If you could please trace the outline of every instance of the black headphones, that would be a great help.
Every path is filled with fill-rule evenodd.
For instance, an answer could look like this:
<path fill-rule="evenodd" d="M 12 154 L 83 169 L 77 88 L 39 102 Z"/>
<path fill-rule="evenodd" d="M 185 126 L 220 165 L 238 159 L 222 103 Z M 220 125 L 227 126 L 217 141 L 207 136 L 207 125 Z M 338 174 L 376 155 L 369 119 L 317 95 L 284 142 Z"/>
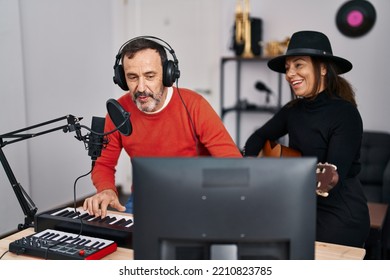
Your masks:
<path fill-rule="evenodd" d="M 114 83 L 118 85 L 122 89 L 127 92 L 129 89 L 127 85 L 124 71 L 123 66 L 120 62 L 122 55 L 122 51 L 125 45 L 129 44 L 131 42 L 141 38 L 146 39 L 151 39 L 157 41 L 163 42 L 166 46 L 159 44 L 164 48 L 169 51 L 172 56 L 174 60 L 166 60 L 163 65 L 163 85 L 166 87 L 171 87 L 174 83 L 180 76 L 180 71 L 178 67 L 178 61 L 175 55 L 174 51 L 168 43 L 161 39 L 153 36 L 140 36 L 129 40 L 122 45 L 119 50 L 115 60 L 114 69 L 114 75 L 113 79 Z"/>

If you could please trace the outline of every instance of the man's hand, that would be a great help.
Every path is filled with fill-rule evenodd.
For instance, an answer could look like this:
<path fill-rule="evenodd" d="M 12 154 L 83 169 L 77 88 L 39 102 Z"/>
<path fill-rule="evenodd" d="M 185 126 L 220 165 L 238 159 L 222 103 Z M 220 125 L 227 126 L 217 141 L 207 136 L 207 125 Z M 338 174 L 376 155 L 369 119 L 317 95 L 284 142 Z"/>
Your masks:
<path fill-rule="evenodd" d="M 102 218 L 106 217 L 107 213 L 107 207 L 109 206 L 119 211 L 124 211 L 127 209 L 122 205 L 120 203 L 118 197 L 114 190 L 108 189 L 94 195 L 90 197 L 85 199 L 83 206 L 83 209 L 89 213 L 90 215 L 101 216 Z"/>

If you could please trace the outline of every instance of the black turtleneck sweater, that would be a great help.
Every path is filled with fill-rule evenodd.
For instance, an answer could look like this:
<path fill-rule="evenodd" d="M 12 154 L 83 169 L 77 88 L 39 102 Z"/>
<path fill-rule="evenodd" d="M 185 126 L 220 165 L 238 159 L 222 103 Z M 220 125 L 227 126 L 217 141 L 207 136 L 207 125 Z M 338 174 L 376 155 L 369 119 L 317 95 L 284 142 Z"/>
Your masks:
<path fill-rule="evenodd" d="M 267 139 L 277 141 L 280 137 L 288 135 L 289 142 L 288 146 L 301 152 L 303 156 L 312 156 L 317 158 L 318 162 L 336 164 L 339 175 L 339 182 L 329 193 L 328 198 L 318 197 L 317 202 L 317 241 L 321 241 L 362 247 L 370 229 L 367 202 L 360 183 L 357 177 L 360 171 L 360 151 L 363 126 L 361 117 L 356 107 L 352 104 L 342 99 L 329 96 L 326 92 L 321 92 L 314 100 L 302 98 L 288 103 L 266 123 L 249 137 L 245 145 L 245 156 L 257 156 Z"/>

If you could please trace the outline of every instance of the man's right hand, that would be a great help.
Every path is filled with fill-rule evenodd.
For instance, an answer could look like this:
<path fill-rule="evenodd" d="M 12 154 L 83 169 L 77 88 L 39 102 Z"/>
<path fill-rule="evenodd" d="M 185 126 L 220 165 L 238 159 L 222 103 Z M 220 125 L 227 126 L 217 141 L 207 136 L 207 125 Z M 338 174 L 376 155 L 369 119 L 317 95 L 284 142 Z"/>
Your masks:
<path fill-rule="evenodd" d="M 119 201 L 118 197 L 114 190 L 108 189 L 107 189 L 94 195 L 90 197 L 85 199 L 83 206 L 83 209 L 89 213 L 91 215 L 93 215 L 97 217 L 100 216 L 103 218 L 106 217 L 107 213 L 107 207 L 109 206 L 119 211 L 125 211 L 126 209 Z"/>

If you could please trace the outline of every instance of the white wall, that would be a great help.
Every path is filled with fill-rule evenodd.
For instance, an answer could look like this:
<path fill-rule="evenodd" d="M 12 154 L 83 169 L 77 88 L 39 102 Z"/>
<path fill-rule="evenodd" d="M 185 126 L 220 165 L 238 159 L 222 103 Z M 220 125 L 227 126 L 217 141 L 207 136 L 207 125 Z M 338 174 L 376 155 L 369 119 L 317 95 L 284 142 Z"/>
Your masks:
<path fill-rule="evenodd" d="M 0 80 L 0 134 L 13 131 L 26 126 L 26 107 L 24 93 L 24 76 L 22 56 L 20 19 L 18 1 L 13 2 L 0 0 L 0 34 L 1 38 L 0 51 L 0 65 L 1 69 Z M 23 222 L 23 214 L 19 206 L 9 180 L 1 165 L 0 176 L 0 213 L 2 213 L 0 220 L 0 233 L 15 229 L 19 223 Z M 19 182 L 23 182 L 26 190 L 28 191 L 29 182 L 28 171 L 28 163 L 27 142 L 21 142 L 16 144 L 2 147 L 2 150 L 8 163 Z M 13 139 L 2 139 L 8 141 Z"/>
<path fill-rule="evenodd" d="M 390 24 L 390 18 L 388 14 L 390 7 L 390 1 L 374 0 L 370 1 L 376 9 L 377 17 L 375 24 L 371 31 L 362 37 L 354 38 L 347 37 L 340 33 L 335 22 L 337 10 L 347 1 L 331 0 L 323 1 L 301 0 L 290 1 L 278 0 L 251 0 L 251 16 L 261 18 L 263 22 L 263 41 L 281 41 L 294 32 L 300 30 L 317 30 L 326 33 L 331 41 L 334 54 L 349 59 L 353 64 L 352 71 L 344 75 L 355 87 L 358 106 L 364 122 L 364 130 L 381 130 L 390 132 L 389 114 L 387 108 L 390 103 L 390 97 L 387 84 L 388 74 L 387 67 L 390 62 L 390 58 L 388 54 L 389 36 L 387 35 Z M 246 71 L 242 81 L 243 85 L 242 92 L 246 94 L 245 98 L 253 102 L 264 102 L 264 95 L 254 89 L 254 81 L 261 80 L 276 91 L 276 73 L 268 70 L 266 66 L 260 66 L 252 63 L 246 65 Z M 225 0 L 222 11 L 223 41 L 220 46 L 222 56 L 230 56 L 234 54 L 226 48 L 230 38 L 230 28 L 234 18 L 235 0 Z M 243 125 L 240 140 L 241 147 L 253 130 L 261 125 L 270 116 L 257 114 L 248 114 L 241 119 Z M 232 135 L 236 136 L 234 113 L 226 117 L 225 122 Z M 284 84 L 283 100 L 287 101 L 290 95 L 288 87 Z M 234 90 L 227 94 L 233 96 L 235 87 L 231 77 L 231 85 L 226 87 Z M 234 69 L 231 67 L 232 74 Z"/>
<path fill-rule="evenodd" d="M 85 117 L 81 123 L 89 127 L 92 116 L 105 116 L 105 100 L 122 92 L 112 82 L 114 58 L 120 45 L 128 34 L 137 34 L 137 23 L 146 18 L 153 22 L 153 16 L 135 14 L 134 25 L 124 23 L 133 22 L 126 17 L 123 6 L 132 2 L 127 0 L 0 0 L 0 118 L 0 135 L 4 133 L 69 114 Z M 390 131 L 387 109 L 390 99 L 387 89 L 387 67 L 390 63 L 387 48 L 389 41 L 386 28 L 390 25 L 390 17 L 386 14 L 390 9 L 390 1 L 372 0 L 377 12 L 377 20 L 373 29 L 365 36 L 353 39 L 343 36 L 335 27 L 335 14 L 344 1 L 333 0 L 323 1 L 301 0 L 290 1 L 278 0 L 251 0 L 251 15 L 263 19 L 264 40 L 282 40 L 297 30 L 312 29 L 323 31 L 330 37 L 335 54 L 350 59 L 354 65 L 354 69 L 346 75 L 355 87 L 365 129 Z M 60 131 L 10 145 L 3 148 L 17 178 L 33 199 L 41 212 L 72 201 L 74 179 L 90 170 L 90 160 L 81 142 L 75 140 L 72 134 L 65 134 Z M 22 222 L 23 215 L 4 172 L 0 170 L 0 211 L 7 214 L 0 217 L 0 234 L 15 229 L 18 223 Z M 261 105 L 264 101 L 264 95 L 254 89 L 254 84 L 258 79 L 264 82 L 275 91 L 277 76 L 263 65 L 247 64 L 242 82 L 244 98 Z M 232 56 L 233 52 L 229 50 L 230 38 L 236 0 L 220 0 L 220 8 L 214 11 L 219 21 L 220 31 L 216 36 L 221 39 L 219 45 L 210 47 L 219 49 L 220 56 Z M 257 114 L 248 114 L 243 120 L 243 129 L 240 142 L 244 143 L 249 134 L 270 116 Z M 77 196 L 81 197 L 95 191 L 87 177 L 77 183 Z M 234 65 L 228 66 L 228 94 L 234 96 Z M 216 80 L 212 93 L 218 95 L 209 97 L 215 109 L 219 112 L 219 86 Z M 203 43 L 196 40 L 192 49 L 186 53 L 180 52 L 180 61 L 191 61 L 191 55 L 196 49 L 196 45 Z M 234 114 L 226 116 L 225 123 L 231 133 L 235 137 Z M 199 23 L 186 21 L 181 29 L 172 31 L 180 41 L 187 30 L 186 25 Z M 185 12 L 172 5 L 166 18 Z M 129 167 L 125 166 L 118 175 L 128 180 Z M 284 103 L 288 98 L 290 93 L 284 84 Z M 169 42 L 176 46 L 180 43 Z M 270 100 L 275 103 L 275 96 Z M 234 102 L 232 97 L 228 102 Z M 210 14 L 210 10 L 204 12 Z"/>
<path fill-rule="evenodd" d="M 0 54 L 1 59 L 0 68 L 1 76 L 0 91 L 1 98 L 0 111 L 1 117 L 0 134 L 40 123 L 70 114 L 84 118 L 80 123 L 90 127 L 92 116 L 102 116 L 106 114 L 105 102 L 113 95 L 115 86 L 112 81 L 112 68 L 114 61 L 113 25 L 110 0 L 18 0 L 0 0 L 1 35 Z M 74 133 L 65 133 L 58 131 L 10 145 L 3 148 L 17 179 L 30 195 L 41 212 L 73 201 L 74 185 L 76 178 L 88 172 L 91 167 L 91 161 L 83 143 L 74 139 Z M 17 224 L 23 222 L 23 214 L 4 172 L 0 170 L 0 208 L 2 214 L 0 220 L 0 234 L 16 229 Z M 80 198 L 95 192 L 89 177 L 78 180 L 75 194 Z M 43 131 L 54 126 L 45 126 L 33 132 Z M 58 126 L 66 125 L 66 120 L 53 125 Z M 82 130 L 84 135 L 89 131 Z"/>

